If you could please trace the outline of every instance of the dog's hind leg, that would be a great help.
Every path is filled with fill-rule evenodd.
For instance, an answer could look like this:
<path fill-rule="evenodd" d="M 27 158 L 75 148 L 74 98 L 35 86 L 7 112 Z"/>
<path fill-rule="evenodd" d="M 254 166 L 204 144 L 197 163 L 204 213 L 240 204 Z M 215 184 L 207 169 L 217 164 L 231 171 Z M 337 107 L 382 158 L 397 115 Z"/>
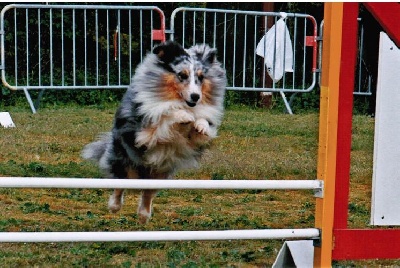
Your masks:
<path fill-rule="evenodd" d="M 152 202 L 158 191 L 159 190 L 143 190 L 142 192 L 141 199 L 139 204 L 138 211 L 139 223 L 143 224 L 147 223 L 151 217 L 152 211 Z"/>
<path fill-rule="evenodd" d="M 110 196 L 108 204 L 108 208 L 110 212 L 114 213 L 118 212 L 121 208 L 123 203 L 123 197 L 124 189 L 114 189 L 114 191 L 112 195 Z"/>
<path fill-rule="evenodd" d="M 124 189 L 114 189 L 114 191 L 112 195 L 110 196 L 108 204 L 108 208 L 110 212 L 115 213 L 117 212 L 122 208 L 123 202 Z M 138 179 L 139 177 L 137 172 L 131 169 L 128 169 L 127 172 L 127 178 L 130 179 Z"/>
<path fill-rule="evenodd" d="M 140 203 L 139 201 L 138 212 L 139 221 L 142 225 L 143 224 L 147 223 L 151 217 L 152 213 L 152 204 L 153 200 L 159 191 L 155 189 L 149 189 L 147 190 L 143 190 L 142 193 Z M 170 177 L 171 176 L 166 173 L 154 174 L 148 174 L 147 178 L 150 179 L 169 179 Z"/>

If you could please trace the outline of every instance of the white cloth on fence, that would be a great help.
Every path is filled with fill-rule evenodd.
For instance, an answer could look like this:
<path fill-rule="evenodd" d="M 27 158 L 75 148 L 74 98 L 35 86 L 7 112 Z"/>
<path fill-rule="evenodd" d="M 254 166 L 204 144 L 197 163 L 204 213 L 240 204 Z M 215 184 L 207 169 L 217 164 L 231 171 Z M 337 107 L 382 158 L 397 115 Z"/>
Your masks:
<path fill-rule="evenodd" d="M 283 76 L 284 72 L 293 72 L 293 51 L 292 44 L 289 32 L 284 20 L 286 16 L 282 16 L 282 18 L 277 21 L 276 24 L 271 27 L 260 41 L 257 46 L 256 50 L 256 54 L 264 58 L 264 62 L 266 66 L 268 74 L 274 82 L 278 82 Z M 275 65 L 273 64 L 275 59 Z"/>

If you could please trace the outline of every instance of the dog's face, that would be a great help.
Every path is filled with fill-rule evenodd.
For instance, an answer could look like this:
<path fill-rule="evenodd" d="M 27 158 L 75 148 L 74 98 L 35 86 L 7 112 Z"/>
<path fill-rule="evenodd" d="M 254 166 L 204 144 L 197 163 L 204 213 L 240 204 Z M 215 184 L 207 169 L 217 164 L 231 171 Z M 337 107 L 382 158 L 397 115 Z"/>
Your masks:
<path fill-rule="evenodd" d="M 163 76 L 162 97 L 168 99 L 178 99 L 183 101 L 190 107 L 194 107 L 201 102 L 206 103 L 211 102 L 211 84 L 207 77 L 207 71 L 215 59 L 215 50 L 211 49 L 207 46 L 201 46 L 204 48 L 193 52 L 192 48 L 186 51 L 179 44 L 169 41 L 154 48 L 153 53 L 156 54 L 159 60 L 159 64 L 168 71 Z"/>

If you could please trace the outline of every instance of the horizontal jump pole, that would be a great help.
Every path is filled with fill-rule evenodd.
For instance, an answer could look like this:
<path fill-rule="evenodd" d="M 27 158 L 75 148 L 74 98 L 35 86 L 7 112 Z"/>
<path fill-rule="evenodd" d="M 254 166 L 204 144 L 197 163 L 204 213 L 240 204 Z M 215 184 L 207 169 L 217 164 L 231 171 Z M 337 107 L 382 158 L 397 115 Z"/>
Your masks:
<path fill-rule="evenodd" d="M 212 231 L 144 231 L 122 232 L 0 232 L 0 242 L 123 242 L 146 241 L 190 241 L 194 240 L 198 241 L 225 240 L 244 240 L 267 239 L 318 239 L 320 235 L 319 230 L 315 228 L 304 229 L 290 229 L 258 230 L 234 230 Z"/>
<path fill-rule="evenodd" d="M 116 188 L 131 189 L 260 189 L 283 190 L 306 190 L 308 189 L 321 191 L 323 187 L 322 181 L 318 180 L 183 180 L 137 179 L 94 179 L 72 178 L 55 178 L 33 177 L 0 177 L 0 188 L 81 188 L 112 189 Z"/>

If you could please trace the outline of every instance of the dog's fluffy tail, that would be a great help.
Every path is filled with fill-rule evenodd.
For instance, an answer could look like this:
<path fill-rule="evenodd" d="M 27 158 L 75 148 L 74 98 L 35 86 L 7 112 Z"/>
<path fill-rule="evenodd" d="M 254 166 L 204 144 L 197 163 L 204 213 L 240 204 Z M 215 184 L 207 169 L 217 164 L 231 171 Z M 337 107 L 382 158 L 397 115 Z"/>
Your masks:
<path fill-rule="evenodd" d="M 111 139 L 111 133 L 105 133 L 101 135 L 100 135 L 97 141 L 85 145 L 81 153 L 82 158 L 93 161 L 97 163 L 99 163 L 100 160 L 104 154 L 106 150 L 107 146 Z"/>

